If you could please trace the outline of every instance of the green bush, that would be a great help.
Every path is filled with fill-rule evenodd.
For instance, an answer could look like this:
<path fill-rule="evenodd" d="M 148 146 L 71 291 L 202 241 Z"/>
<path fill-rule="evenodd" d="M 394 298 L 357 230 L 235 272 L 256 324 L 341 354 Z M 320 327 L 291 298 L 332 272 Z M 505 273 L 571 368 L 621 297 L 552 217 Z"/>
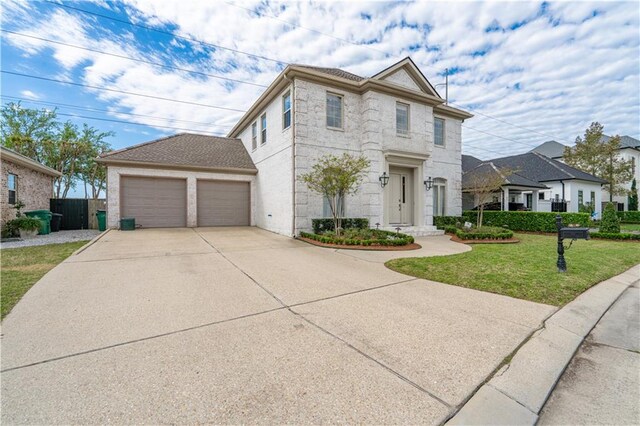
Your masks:
<path fill-rule="evenodd" d="M 484 226 L 478 229 L 475 228 L 467 231 L 463 229 L 455 229 L 455 235 L 459 238 L 463 240 L 483 240 L 487 239 L 492 240 L 500 240 L 509 239 L 513 237 L 513 231 L 502 228 Z"/>
<path fill-rule="evenodd" d="M 414 238 L 408 235 L 389 231 L 369 229 L 356 231 L 357 230 L 345 231 L 345 234 L 339 237 L 329 233 L 322 234 L 312 233 L 300 232 L 301 237 L 307 238 L 327 244 L 351 245 L 358 246 L 369 246 L 373 245 L 386 246 L 401 246 L 410 244 L 414 242 Z"/>
<path fill-rule="evenodd" d="M 616 214 L 616 210 L 613 203 L 608 203 L 605 208 L 602 217 L 602 219 L 600 223 L 599 232 L 609 234 L 616 233 L 620 233 L 620 220 Z"/>
<path fill-rule="evenodd" d="M 621 223 L 640 223 L 640 211 L 618 211 L 616 213 Z"/>
<path fill-rule="evenodd" d="M 590 232 L 590 237 L 593 238 L 607 239 L 618 240 L 635 240 L 640 241 L 640 234 L 626 233 L 614 233 L 594 232 Z"/>
<path fill-rule="evenodd" d="M 5 226 L 10 229 L 17 230 L 23 229 L 24 230 L 32 230 L 39 229 L 41 225 L 41 221 L 37 218 L 24 216 L 21 216 L 7 222 Z"/>
<path fill-rule="evenodd" d="M 556 215 L 560 213 L 564 225 L 575 224 L 585 227 L 589 224 L 590 215 L 586 213 L 566 213 L 544 212 L 512 211 L 483 211 L 483 225 L 501 227 L 505 227 L 513 231 L 544 232 L 557 232 L 556 222 Z M 477 216 L 477 211 L 467 211 L 463 213 L 463 220 L 475 223 Z"/>
<path fill-rule="evenodd" d="M 464 218 L 460 216 L 434 216 L 434 225 L 439 229 L 446 229 L 446 226 L 456 226 L 457 223 L 464 223 Z"/>
<path fill-rule="evenodd" d="M 326 231 L 334 231 L 334 223 L 332 218 L 320 218 L 318 219 L 312 219 L 312 227 L 315 234 L 320 234 Z M 369 220 L 365 218 L 342 218 L 342 229 L 365 229 L 369 228 Z"/>

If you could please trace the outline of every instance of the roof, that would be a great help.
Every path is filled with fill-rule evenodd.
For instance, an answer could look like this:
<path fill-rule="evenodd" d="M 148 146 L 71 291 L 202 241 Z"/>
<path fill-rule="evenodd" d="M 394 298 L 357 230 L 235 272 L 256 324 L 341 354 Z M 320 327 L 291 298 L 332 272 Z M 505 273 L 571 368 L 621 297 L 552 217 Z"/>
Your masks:
<path fill-rule="evenodd" d="M 545 189 L 549 188 L 545 185 L 521 175 L 517 171 L 507 175 L 505 175 L 500 171 L 505 167 L 499 167 L 491 161 L 480 164 L 464 173 L 462 177 L 462 189 L 473 189 L 473 177 L 479 174 L 482 175 L 490 173 L 491 174 L 498 174 L 504 177 L 503 186 L 513 186 L 541 189 Z"/>
<path fill-rule="evenodd" d="M 98 158 L 98 162 L 145 165 L 168 166 L 178 168 L 221 170 L 256 173 L 256 168 L 240 139 L 184 133 L 174 135 L 103 154 Z"/>
<path fill-rule="evenodd" d="M 634 138 L 627 135 L 620 137 L 620 147 L 621 149 L 628 148 L 633 148 L 640 149 L 640 140 Z M 603 135 L 602 140 L 604 142 L 608 141 L 611 137 L 606 135 Z"/>
<path fill-rule="evenodd" d="M 1 156 L 3 161 L 8 161 L 22 166 L 30 169 L 38 171 L 44 174 L 56 177 L 62 176 L 62 173 L 54 169 L 44 165 L 11 149 L 7 148 L 3 146 L 0 146 L 0 150 Z"/>
<path fill-rule="evenodd" d="M 567 165 L 559 161 L 550 158 L 536 152 L 529 152 L 529 153 L 499 158 L 490 161 L 500 168 L 508 168 L 515 171 L 520 175 L 537 182 L 544 182 L 575 179 L 600 183 L 606 183 L 606 181 L 600 178 Z"/>
<path fill-rule="evenodd" d="M 462 155 L 462 171 L 464 172 L 469 171 L 474 168 L 483 163 L 483 161 L 475 157 L 468 155 Z"/>
<path fill-rule="evenodd" d="M 552 140 L 546 142 L 532 149 L 530 152 L 536 152 L 553 159 L 563 157 L 564 153 L 564 150 L 567 146 L 556 141 Z"/>
<path fill-rule="evenodd" d="M 365 78 L 349 72 L 338 68 L 330 68 L 313 66 L 300 64 L 294 64 L 294 66 L 310 69 L 316 71 L 335 76 L 358 82 L 366 79 Z"/>

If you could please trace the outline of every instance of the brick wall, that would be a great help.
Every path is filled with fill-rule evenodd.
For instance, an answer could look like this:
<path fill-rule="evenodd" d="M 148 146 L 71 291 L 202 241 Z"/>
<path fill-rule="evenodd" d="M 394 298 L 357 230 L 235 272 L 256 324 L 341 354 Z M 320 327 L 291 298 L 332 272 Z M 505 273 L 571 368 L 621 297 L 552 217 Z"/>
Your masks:
<path fill-rule="evenodd" d="M 1 222 L 2 226 L 7 221 L 15 218 L 15 210 L 8 202 L 8 174 L 13 174 L 17 176 L 17 186 L 16 200 L 22 201 L 25 205 L 22 211 L 26 211 L 40 209 L 49 209 L 49 201 L 52 196 L 53 186 L 53 177 L 3 159 L 1 160 L 0 202 Z"/>

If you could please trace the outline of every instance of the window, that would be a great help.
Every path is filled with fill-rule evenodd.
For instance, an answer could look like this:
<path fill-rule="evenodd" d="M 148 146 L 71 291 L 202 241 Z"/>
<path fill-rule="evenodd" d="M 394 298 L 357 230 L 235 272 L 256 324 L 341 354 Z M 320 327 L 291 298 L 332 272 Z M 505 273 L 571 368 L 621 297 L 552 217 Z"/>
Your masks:
<path fill-rule="evenodd" d="M 260 119 L 261 123 L 261 145 L 262 145 L 266 144 L 267 140 L 267 118 L 266 113 L 262 115 Z"/>
<path fill-rule="evenodd" d="M 257 124 L 255 121 L 252 125 L 252 148 L 253 150 L 257 149 Z"/>
<path fill-rule="evenodd" d="M 396 104 L 396 131 L 398 135 L 409 135 L 409 106 L 410 105 L 398 102 Z"/>
<path fill-rule="evenodd" d="M 578 206 L 580 206 L 584 205 L 584 197 L 583 190 L 579 190 L 578 193 Z"/>
<path fill-rule="evenodd" d="M 13 174 L 8 174 L 7 182 L 8 190 L 8 204 L 12 205 L 16 204 L 17 192 L 17 176 Z"/>
<path fill-rule="evenodd" d="M 438 146 L 445 146 L 445 123 L 444 119 L 438 118 L 434 118 L 434 144 Z"/>
<path fill-rule="evenodd" d="M 542 191 L 541 190 L 538 194 L 539 200 L 544 200 L 545 198 L 545 193 Z"/>
<path fill-rule="evenodd" d="M 329 202 L 328 198 L 325 196 L 323 199 L 323 218 L 332 218 L 333 216 Z M 339 217 L 345 217 L 345 202 L 344 198 L 339 198 L 337 208 Z"/>
<path fill-rule="evenodd" d="M 436 178 L 433 185 L 433 216 L 446 216 L 446 194 L 446 179 Z"/>
<path fill-rule="evenodd" d="M 591 205 L 594 209 L 595 207 L 595 201 L 596 195 L 595 191 L 591 191 L 590 193 Z"/>
<path fill-rule="evenodd" d="M 283 130 L 289 128 L 291 125 L 291 99 L 290 92 L 287 92 L 283 97 L 282 103 L 283 113 Z"/>
<path fill-rule="evenodd" d="M 327 93 L 326 104 L 326 119 L 327 127 L 333 128 L 342 129 L 343 125 L 343 104 L 342 106 L 343 98 L 341 95 L 331 94 L 333 93 Z"/>

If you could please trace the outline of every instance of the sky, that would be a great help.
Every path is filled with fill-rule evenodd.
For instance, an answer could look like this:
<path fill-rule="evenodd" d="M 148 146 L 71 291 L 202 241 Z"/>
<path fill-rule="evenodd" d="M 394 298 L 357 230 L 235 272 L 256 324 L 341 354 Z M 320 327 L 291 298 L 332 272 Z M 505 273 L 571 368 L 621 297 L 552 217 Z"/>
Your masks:
<path fill-rule="evenodd" d="M 433 85 L 442 84 L 448 68 L 450 104 L 476 115 L 463 123 L 463 153 L 486 159 L 526 152 L 548 139 L 570 145 L 594 120 L 604 124 L 605 133 L 640 137 L 640 2 L 628 2 L 342 2 L 316 1 L 310 2 L 157 0 L 91 1 L 62 2 L 2 0 L 1 28 L 1 103 L 21 101 L 24 107 L 57 109 L 60 119 L 87 124 L 117 134 L 108 140 L 115 149 L 180 132 L 225 135 L 288 63 L 342 68 L 367 78 L 409 55 Z M 437 87 L 444 98 L 444 86 Z"/>

